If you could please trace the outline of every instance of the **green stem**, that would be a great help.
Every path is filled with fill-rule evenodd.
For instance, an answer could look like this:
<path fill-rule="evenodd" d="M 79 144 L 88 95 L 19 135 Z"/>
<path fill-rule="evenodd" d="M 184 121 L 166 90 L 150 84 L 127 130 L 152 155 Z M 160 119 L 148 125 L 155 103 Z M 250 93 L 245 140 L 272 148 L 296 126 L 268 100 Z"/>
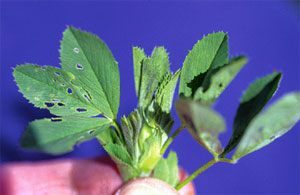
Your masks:
<path fill-rule="evenodd" d="M 213 165 L 218 162 L 224 162 L 234 164 L 236 163 L 236 160 L 232 160 L 225 158 L 215 158 L 217 159 L 213 159 L 197 170 L 186 179 L 180 183 L 174 188 L 177 190 L 179 190 L 184 186 L 190 182 L 200 174 Z"/>
<path fill-rule="evenodd" d="M 173 134 L 165 143 L 162 148 L 160 153 L 163 154 L 164 154 L 164 153 L 167 149 L 168 147 L 175 138 L 185 127 L 185 125 L 182 125 L 177 129 L 176 130 Z"/>

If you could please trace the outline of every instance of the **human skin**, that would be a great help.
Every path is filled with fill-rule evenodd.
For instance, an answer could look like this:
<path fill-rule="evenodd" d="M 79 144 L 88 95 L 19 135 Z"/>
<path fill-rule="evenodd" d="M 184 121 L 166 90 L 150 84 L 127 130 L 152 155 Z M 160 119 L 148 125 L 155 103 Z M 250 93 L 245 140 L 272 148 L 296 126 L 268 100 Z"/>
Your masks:
<path fill-rule="evenodd" d="M 115 194 L 116 192 L 121 195 L 124 194 L 132 194 L 140 192 L 151 194 L 155 192 L 170 192 L 170 194 L 178 194 L 175 189 L 164 182 L 153 178 L 146 178 L 134 180 L 124 184 L 116 166 L 108 157 L 99 157 L 101 158 L 89 159 L 67 159 L 38 162 L 32 162 L 10 163 L 4 165 L 0 167 L 0 182 L 1 186 L 0 191 L 1 195 L 10 194 L 8 195 L 20 194 L 24 195 L 28 194 L 32 195 L 39 194 L 83 194 L 96 195 Z M 194 184 L 190 183 L 180 190 L 180 194 L 191 195 L 195 194 Z M 179 169 L 179 177 L 181 181 L 188 176 L 182 169 Z"/>

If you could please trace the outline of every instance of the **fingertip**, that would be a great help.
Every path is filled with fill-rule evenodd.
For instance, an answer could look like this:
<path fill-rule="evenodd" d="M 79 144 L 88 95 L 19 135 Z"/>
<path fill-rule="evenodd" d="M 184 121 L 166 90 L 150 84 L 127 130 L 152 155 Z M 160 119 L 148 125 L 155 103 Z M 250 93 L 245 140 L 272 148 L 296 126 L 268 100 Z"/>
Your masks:
<path fill-rule="evenodd" d="M 173 187 L 161 180 L 155 178 L 151 178 L 149 177 L 147 178 L 140 178 L 132 180 L 128 182 L 117 191 L 116 195 L 141 195 L 139 194 L 148 195 L 162 195 L 160 194 L 169 195 L 179 195 L 179 192 L 174 189 Z"/>

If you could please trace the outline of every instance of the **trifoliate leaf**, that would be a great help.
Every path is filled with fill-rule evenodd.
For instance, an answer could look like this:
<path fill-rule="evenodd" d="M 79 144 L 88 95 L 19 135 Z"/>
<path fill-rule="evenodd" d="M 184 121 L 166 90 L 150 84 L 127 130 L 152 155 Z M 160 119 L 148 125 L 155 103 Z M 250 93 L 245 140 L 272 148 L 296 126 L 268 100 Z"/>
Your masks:
<path fill-rule="evenodd" d="M 179 181 L 178 176 L 178 163 L 177 156 L 175 152 L 170 152 L 167 159 L 161 158 L 159 162 L 157 164 L 155 168 L 153 173 L 153 177 L 160 179 L 164 181 L 174 187 L 178 184 Z"/>
<path fill-rule="evenodd" d="M 212 71 L 210 75 L 206 75 L 206 76 L 203 82 L 203 87 L 199 87 L 196 91 L 194 96 L 194 100 L 199 100 L 204 103 L 210 104 L 214 102 L 216 99 L 223 91 L 229 84 L 240 70 L 246 63 L 249 60 L 244 56 L 240 56 L 230 59 L 229 63 Z"/>
<path fill-rule="evenodd" d="M 142 68 L 141 70 L 142 65 L 142 61 L 147 58 L 146 53 L 145 55 L 144 50 L 138 47 L 133 47 L 133 55 L 134 73 L 135 84 L 136 92 L 137 96 L 139 96 L 140 84 L 141 80 L 141 76 Z"/>
<path fill-rule="evenodd" d="M 14 73 L 15 80 L 20 90 L 27 99 L 36 106 L 40 108 L 45 108 L 49 110 L 52 114 L 59 116 L 68 116 L 72 115 L 87 116 L 93 116 L 98 115 L 102 112 L 92 104 L 88 93 L 72 84 L 71 83 L 74 78 L 72 74 L 58 68 L 47 66 L 43 66 L 43 67 L 31 64 L 26 64 L 21 66 L 17 66 L 14 70 L 13 75 Z"/>
<path fill-rule="evenodd" d="M 167 113 L 171 113 L 170 112 L 172 105 L 174 94 L 178 79 L 180 74 L 180 70 L 178 70 L 173 76 L 172 73 L 168 72 L 164 77 L 162 82 L 159 86 L 156 92 L 155 96 L 156 102 L 159 106 L 163 112 Z"/>
<path fill-rule="evenodd" d="M 176 109 L 179 116 L 182 122 L 187 128 L 192 136 L 206 149 L 216 157 L 222 152 L 221 144 L 218 138 L 219 133 L 225 131 L 225 123 L 222 117 L 208 106 L 199 102 L 194 101 L 185 99 L 180 99 L 175 102 Z"/>
<path fill-rule="evenodd" d="M 234 161 L 267 145 L 290 130 L 297 122 L 300 118 L 300 92 L 295 93 L 291 93 L 286 95 L 270 106 L 267 110 L 252 121 L 246 131 L 244 136 L 241 141 L 233 157 Z"/>
<path fill-rule="evenodd" d="M 61 43 L 60 58 L 63 69 L 72 73 L 76 78 L 71 82 L 83 88 L 89 95 L 91 103 L 100 110 L 107 117 L 111 119 L 115 118 L 118 112 L 120 97 L 120 82 L 118 65 L 106 44 L 93 34 L 81 31 L 70 26 L 63 34 L 63 39 Z"/>
<path fill-rule="evenodd" d="M 82 117 L 68 116 L 63 118 L 57 118 L 36 120 L 30 123 L 23 135 L 21 142 L 22 147 L 28 149 L 35 150 L 47 153 L 54 154 L 60 154 L 72 151 L 74 146 L 80 144 L 80 143 L 93 138 L 100 133 L 108 128 L 112 124 L 109 120 L 102 118 Z"/>
<path fill-rule="evenodd" d="M 129 154 L 124 146 L 116 144 L 108 144 L 104 146 L 104 148 L 108 153 L 116 164 L 120 172 L 124 182 L 125 182 L 138 176 L 137 170 L 132 166 L 132 160 Z"/>
<path fill-rule="evenodd" d="M 211 71 L 217 68 L 222 66 L 228 62 L 228 50 L 227 35 L 221 31 L 217 33 L 213 33 L 208 35 L 201 40 L 196 43 L 193 48 L 186 57 L 183 65 L 182 70 L 179 88 L 179 94 L 185 97 L 189 97 L 193 96 L 195 92 L 201 85 L 205 76 L 204 74 L 210 69 Z"/>
<path fill-rule="evenodd" d="M 260 112 L 276 91 L 278 87 L 282 74 L 276 72 L 256 80 L 254 83 L 252 83 L 244 93 L 240 101 L 240 104 L 236 115 L 234 121 L 233 132 L 231 138 L 224 151 L 221 155 L 223 157 L 228 153 L 234 149 L 238 144 L 242 138 L 249 124 L 256 115 Z"/>

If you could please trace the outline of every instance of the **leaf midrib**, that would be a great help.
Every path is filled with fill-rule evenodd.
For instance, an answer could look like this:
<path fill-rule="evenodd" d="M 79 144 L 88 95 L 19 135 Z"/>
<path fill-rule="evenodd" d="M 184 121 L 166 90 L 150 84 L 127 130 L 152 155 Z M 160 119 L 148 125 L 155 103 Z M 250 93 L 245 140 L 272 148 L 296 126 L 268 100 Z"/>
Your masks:
<path fill-rule="evenodd" d="M 86 53 L 82 48 L 77 39 L 75 35 L 70 28 L 71 35 L 72 34 L 76 41 L 76 42 L 82 50 L 84 58 L 88 61 L 89 65 L 93 71 L 93 73 L 96 78 L 98 82 L 100 87 L 104 93 L 105 98 L 108 103 L 110 109 L 112 114 L 114 115 L 112 116 L 116 116 L 114 114 L 114 112 L 109 101 L 108 102 L 108 98 L 106 92 L 103 87 L 100 81 L 99 80 L 99 79 L 95 73 L 95 71 L 92 65 L 91 64 L 90 60 L 88 59 L 85 53 Z M 111 119 L 112 120 L 116 118 L 114 117 L 115 118 L 110 118 L 111 117 L 105 116 Z M 101 114 L 104 114 L 102 111 Z M 93 36 L 95 36 L 94 34 Z"/>

